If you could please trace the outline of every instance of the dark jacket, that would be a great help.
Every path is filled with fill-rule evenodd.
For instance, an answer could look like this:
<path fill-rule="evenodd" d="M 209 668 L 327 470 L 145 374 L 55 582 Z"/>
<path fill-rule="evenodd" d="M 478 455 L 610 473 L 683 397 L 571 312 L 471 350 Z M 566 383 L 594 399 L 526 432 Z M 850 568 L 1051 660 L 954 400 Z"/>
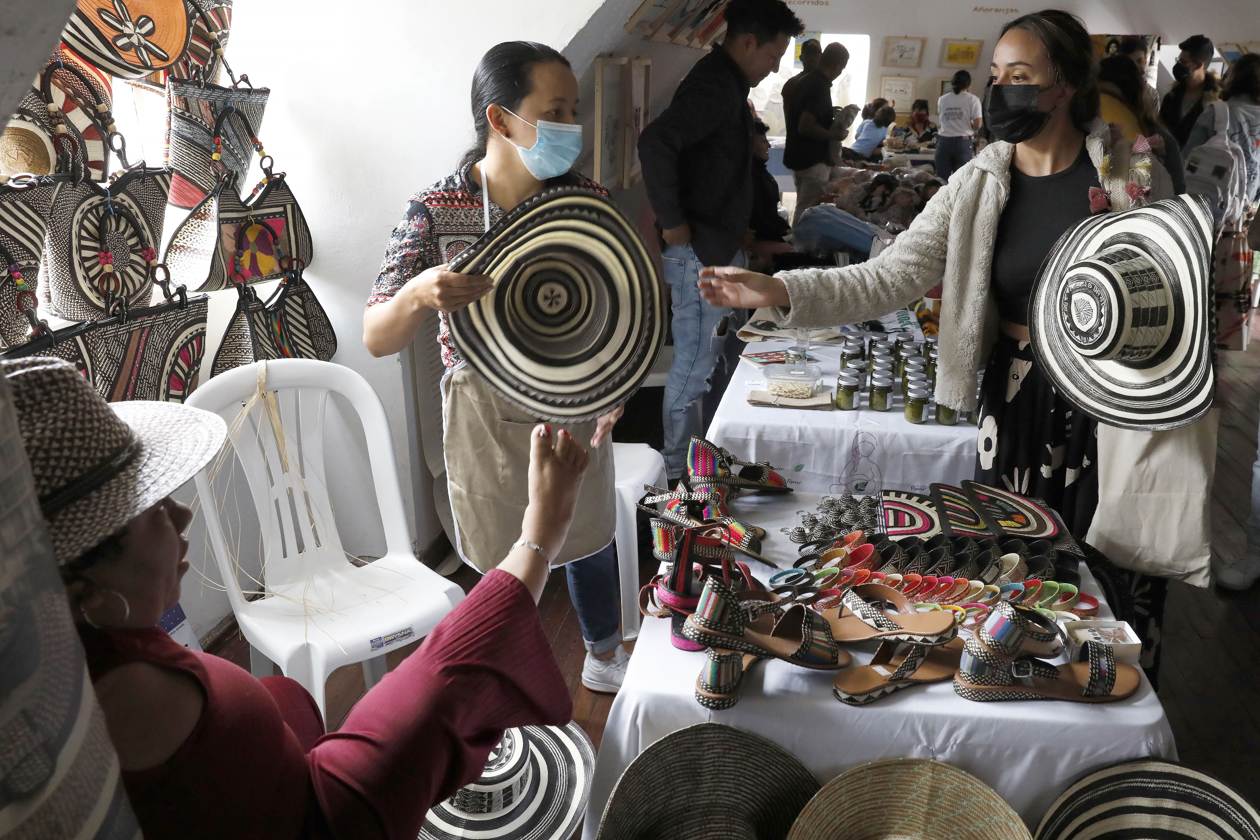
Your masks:
<path fill-rule="evenodd" d="M 752 165 L 753 175 L 753 203 L 749 226 L 758 241 L 782 242 L 791 229 L 789 223 L 778 214 L 780 195 L 779 186 L 773 175 L 769 173 L 766 163 L 754 158 Z"/>
<path fill-rule="evenodd" d="M 1184 153 L 1192 129 L 1203 112 L 1205 104 L 1216 99 L 1221 85 L 1215 74 L 1208 73 L 1201 96 L 1192 108 L 1182 117 L 1181 112 L 1181 105 L 1184 87 L 1178 83 L 1163 98 L 1159 112 L 1159 118 L 1174 137 Z"/>
<path fill-rule="evenodd" d="M 715 46 L 710 54 L 700 59 L 680 84 L 668 108 L 642 131 L 638 147 L 646 190 L 661 227 L 667 229 L 686 223 L 691 227 L 693 250 L 704 265 L 727 265 L 735 256 L 740 238 L 748 228 L 752 205 L 753 122 L 747 103 L 750 86 L 742 71 L 720 46 Z"/>

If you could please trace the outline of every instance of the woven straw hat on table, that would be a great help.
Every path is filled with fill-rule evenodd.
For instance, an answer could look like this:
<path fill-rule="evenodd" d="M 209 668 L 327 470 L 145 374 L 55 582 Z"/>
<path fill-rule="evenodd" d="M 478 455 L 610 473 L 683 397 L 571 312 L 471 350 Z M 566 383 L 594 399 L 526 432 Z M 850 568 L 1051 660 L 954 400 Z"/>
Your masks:
<path fill-rule="evenodd" d="M 0 363 L 0 372 L 11 386 L 19 428 L 58 565 L 68 564 L 187 482 L 215 456 L 226 437 L 226 425 L 219 416 L 181 404 L 146 401 L 107 403 L 75 367 L 60 359 L 34 357 Z"/>
<path fill-rule="evenodd" d="M 1030 833 L 1014 810 L 993 790 L 968 773 L 944 763 L 926 759 L 888 759 L 865 764 L 845 772 L 825 785 L 804 808 L 788 835 L 788 840 L 887 840 L 891 838 L 937 838 L 953 840 L 1029 840 Z"/>
<path fill-rule="evenodd" d="M 674 840 L 782 840 L 804 805 L 819 788 L 818 782 L 800 761 L 778 745 L 763 738 L 722 724 L 702 723 L 674 732 L 645 749 L 625 770 L 613 790 L 599 825 L 598 840 Z"/>

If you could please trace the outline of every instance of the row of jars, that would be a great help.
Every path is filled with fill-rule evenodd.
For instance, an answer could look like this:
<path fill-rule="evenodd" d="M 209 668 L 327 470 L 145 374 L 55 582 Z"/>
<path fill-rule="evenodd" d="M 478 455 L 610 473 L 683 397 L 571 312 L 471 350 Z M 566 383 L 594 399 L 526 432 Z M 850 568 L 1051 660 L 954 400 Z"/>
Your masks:
<path fill-rule="evenodd" d="M 842 347 L 840 371 L 836 389 L 836 407 L 841 410 L 856 410 L 860 408 L 862 390 L 865 382 L 868 409 L 884 413 L 892 408 L 895 383 L 900 380 L 900 390 L 904 400 L 903 413 L 907 421 L 916 424 L 927 423 L 935 380 L 939 350 L 936 336 L 929 336 L 922 342 L 915 342 L 906 337 L 876 337 L 867 342 L 860 337 L 850 337 Z M 960 419 L 958 410 L 937 404 L 935 414 L 935 422 L 945 425 L 956 425 Z M 962 414 L 973 425 L 978 419 L 978 410 Z"/>

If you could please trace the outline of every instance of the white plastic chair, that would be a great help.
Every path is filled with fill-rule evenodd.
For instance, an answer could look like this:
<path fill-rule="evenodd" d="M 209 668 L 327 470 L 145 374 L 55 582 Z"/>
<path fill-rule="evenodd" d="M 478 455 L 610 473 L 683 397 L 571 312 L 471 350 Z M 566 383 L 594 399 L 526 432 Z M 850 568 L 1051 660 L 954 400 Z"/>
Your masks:
<path fill-rule="evenodd" d="M 387 416 L 379 397 L 361 375 L 343 366 L 314 360 L 285 359 L 240 367 L 202 383 L 187 404 L 219 414 L 231 426 L 257 388 L 260 365 L 266 364 L 265 391 L 276 393 L 286 446 L 281 448 L 260 399 L 251 410 L 236 439 L 236 456 L 251 491 L 262 530 L 262 597 L 247 601 L 240 587 L 213 490 L 204 469 L 195 479 L 211 547 L 240 629 L 251 646 L 251 669 L 256 676 L 271 675 L 273 662 L 312 693 L 321 713 L 325 714 L 325 681 L 334 668 L 362 661 L 366 686 L 370 688 L 386 673 L 385 652 L 426 635 L 463 598 L 463 591 L 413 557 Z M 358 568 L 344 554 L 327 491 L 324 457 L 325 410 L 331 393 L 342 394 L 359 414 L 366 440 L 368 456 L 387 547 L 386 556 Z M 253 551 L 253 545 L 241 545 L 241 551 Z M 367 510 L 342 513 L 367 515 Z"/>
<path fill-rule="evenodd" d="M 637 515 L 636 502 L 644 495 L 644 485 L 663 486 L 667 480 L 665 464 L 660 453 L 644 444 L 613 444 L 617 517 L 615 533 L 621 592 L 622 630 L 623 638 L 628 641 L 637 638 L 640 627 L 640 615 L 638 606 L 639 574 Z"/>

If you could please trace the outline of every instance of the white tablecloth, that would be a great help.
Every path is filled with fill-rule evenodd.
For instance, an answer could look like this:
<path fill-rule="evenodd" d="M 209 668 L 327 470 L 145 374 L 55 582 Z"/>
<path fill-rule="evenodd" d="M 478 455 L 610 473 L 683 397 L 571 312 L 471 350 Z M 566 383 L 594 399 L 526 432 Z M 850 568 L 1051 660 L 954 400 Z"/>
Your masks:
<path fill-rule="evenodd" d="M 932 420 L 919 426 L 905 420 L 898 382 L 894 387 L 894 406 L 887 412 L 875 412 L 866 407 L 866 393 L 861 394 L 863 408 L 857 411 L 829 411 L 750 406 L 746 397 L 752 390 L 763 390 L 763 371 L 742 358 L 707 433 L 707 439 L 749 461 L 768 461 L 796 490 L 817 493 L 836 492 L 860 431 L 872 434 L 877 445 L 871 457 L 882 473 L 883 488 L 927 494 L 931 481 L 956 485 L 974 477 L 977 428 L 960 418 L 957 426 L 943 426 Z M 833 394 L 839 369 L 840 348 L 833 345 L 811 346 L 810 351 L 823 371 L 823 384 Z M 749 345 L 744 352 L 766 352 L 791 346 L 787 341 L 770 340 Z"/>
<path fill-rule="evenodd" d="M 1059 792 L 1088 770 L 1132 758 L 1154 756 L 1175 761 L 1177 748 L 1163 708 L 1145 676 L 1135 696 L 1112 704 L 1091 705 L 1057 701 L 979 703 L 958 698 L 949 682 L 905 690 L 864 707 L 845 706 L 832 696 L 832 674 L 807 670 L 778 660 L 758 662 L 746 677 L 741 700 L 732 710 L 711 711 L 694 701 L 694 684 L 703 662 L 703 653 L 681 651 L 671 646 L 667 620 L 645 618 L 623 686 L 612 705 L 597 758 L 584 839 L 592 840 L 608 798 L 621 773 L 640 752 L 665 735 L 696 723 L 711 721 L 735 726 L 776 741 L 799 758 L 822 783 L 861 763 L 888 757 L 935 758 L 964 769 L 993 787 L 1033 829 Z M 796 557 L 795 547 L 777 529 L 795 523 L 794 510 L 816 508 L 817 495 L 797 493 L 788 496 L 739 499 L 733 512 L 770 532 L 763 553 L 777 562 Z M 847 646 L 858 665 L 869 661 L 875 645 Z M 1102 599 L 1098 586 L 1082 562 L 1083 590 Z M 768 576 L 772 570 L 757 562 L 750 563 L 757 575 Z M 1099 617 L 1113 617 L 1104 601 Z"/>

